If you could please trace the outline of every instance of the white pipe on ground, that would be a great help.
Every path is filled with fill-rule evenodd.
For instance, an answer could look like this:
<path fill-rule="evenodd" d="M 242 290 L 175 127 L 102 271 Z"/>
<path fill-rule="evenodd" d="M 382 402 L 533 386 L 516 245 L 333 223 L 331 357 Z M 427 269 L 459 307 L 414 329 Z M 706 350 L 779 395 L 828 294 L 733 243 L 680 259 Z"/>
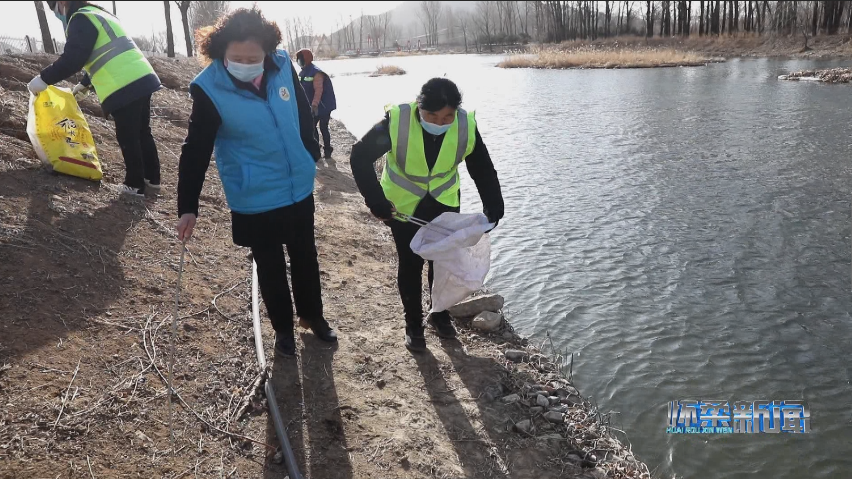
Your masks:
<path fill-rule="evenodd" d="M 290 479 L 304 479 L 299 471 L 297 463 L 285 429 L 271 382 L 271 373 L 264 388 L 269 409 L 280 444 Z M 257 263 L 252 260 L 252 317 L 258 365 L 261 371 L 267 366 L 263 347 L 259 309 Z"/>

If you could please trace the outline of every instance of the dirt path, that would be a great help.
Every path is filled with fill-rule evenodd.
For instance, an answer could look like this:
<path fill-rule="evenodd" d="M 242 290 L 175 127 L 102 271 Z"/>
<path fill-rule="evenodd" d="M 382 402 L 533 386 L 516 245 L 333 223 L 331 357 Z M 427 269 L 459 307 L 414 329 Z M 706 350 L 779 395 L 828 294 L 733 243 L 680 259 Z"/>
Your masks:
<path fill-rule="evenodd" d="M 175 453 L 170 449 L 164 380 L 168 340 L 180 249 L 174 235 L 177 162 L 190 104 L 185 89 L 198 67 L 158 59 L 154 65 L 169 88 L 155 95 L 154 130 L 162 158 L 164 187 L 161 196 L 141 202 L 122 201 L 114 189 L 124 174 L 112 124 L 97 117 L 98 107 L 91 98 L 84 101 L 106 176 L 101 185 L 50 173 L 41 168 L 24 134 L 27 97 L 25 84 L 49 58 L 0 56 L 0 405 L 0 478 L 155 477 L 285 477 L 285 467 L 263 443 L 278 445 L 263 399 L 256 400 L 240 418 L 236 413 L 258 374 L 250 318 L 250 260 L 231 240 L 229 214 L 213 164 L 203 190 L 199 222 L 186 259 L 177 346 L 176 387 L 185 405 L 175 405 Z M 512 334 L 478 335 L 463 327 L 458 341 L 441 342 L 429 335 L 429 353 L 413 356 L 402 345 L 404 323 L 395 283 L 395 255 L 388 229 L 370 216 L 353 182 L 347 159 L 354 139 L 334 122 L 335 160 L 321 163 L 317 180 L 317 237 L 327 317 L 340 332 L 339 346 L 331 347 L 303 331 L 298 335 L 298 359 L 272 361 L 272 332 L 263 313 L 265 345 L 279 402 L 302 473 L 312 479 L 357 478 L 498 478 L 640 477 L 632 461 L 604 460 L 608 454 L 627 457 L 626 449 L 610 438 L 587 402 L 578 401 L 564 424 L 550 425 L 519 402 L 507 404 L 497 398 L 539 382 L 560 380 L 555 365 L 542 357 L 515 364 L 502 357 L 506 347 L 523 348 L 524 342 Z M 529 435 L 513 432 L 513 423 L 529 418 L 536 427 Z"/>

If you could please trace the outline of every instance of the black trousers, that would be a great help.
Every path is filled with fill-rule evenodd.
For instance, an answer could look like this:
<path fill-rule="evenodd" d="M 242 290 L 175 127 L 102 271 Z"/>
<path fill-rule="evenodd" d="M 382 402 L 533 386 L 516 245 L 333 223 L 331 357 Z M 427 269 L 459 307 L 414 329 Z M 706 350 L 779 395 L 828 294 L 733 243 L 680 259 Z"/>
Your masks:
<path fill-rule="evenodd" d="M 398 258 L 398 274 L 397 278 L 398 288 L 405 314 L 406 326 L 422 327 L 423 319 L 422 294 L 422 273 L 425 260 L 411 250 L 410 245 L 411 241 L 417 232 L 419 227 L 411 223 L 405 223 L 397 221 L 390 221 L 386 223 L 390 226 L 396 247 Z M 428 281 L 430 292 L 433 282 L 433 261 L 428 261 Z"/>
<path fill-rule="evenodd" d="M 257 264 L 259 288 L 274 330 L 286 334 L 293 335 L 293 303 L 288 282 L 284 249 L 285 245 L 290 259 L 293 298 L 298 316 L 307 320 L 323 317 L 323 309 L 319 266 L 314 231 L 314 203 L 312 197 L 280 210 L 278 219 L 282 223 L 279 231 L 283 232 L 283 245 L 279 243 L 259 243 L 251 247 L 254 259 Z"/>
<path fill-rule="evenodd" d="M 323 115 L 314 117 L 314 128 L 316 129 L 317 125 L 319 125 L 319 129 L 323 140 L 323 146 L 327 153 L 332 149 L 331 144 L 330 134 L 329 127 L 330 117 L 330 113 Z"/>
<path fill-rule="evenodd" d="M 112 112 L 112 116 L 115 122 L 116 137 L 122 152 L 126 168 L 124 184 L 144 191 L 145 186 L 144 179 L 154 184 L 160 184 L 160 163 L 156 146 L 150 127 L 150 112 L 151 94 Z"/>

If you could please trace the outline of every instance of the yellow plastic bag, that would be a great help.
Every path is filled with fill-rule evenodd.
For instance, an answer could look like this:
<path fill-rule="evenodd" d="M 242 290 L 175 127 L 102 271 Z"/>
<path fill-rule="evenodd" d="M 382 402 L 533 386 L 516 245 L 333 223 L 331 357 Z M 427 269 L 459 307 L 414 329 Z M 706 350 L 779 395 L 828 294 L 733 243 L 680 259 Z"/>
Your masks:
<path fill-rule="evenodd" d="M 56 172 L 97 181 L 101 180 L 103 175 L 92 135 L 87 122 L 74 97 L 71 90 L 51 86 L 37 95 L 30 95 L 30 100 L 27 127 L 27 133 L 36 152 L 43 163 L 51 166 Z"/>

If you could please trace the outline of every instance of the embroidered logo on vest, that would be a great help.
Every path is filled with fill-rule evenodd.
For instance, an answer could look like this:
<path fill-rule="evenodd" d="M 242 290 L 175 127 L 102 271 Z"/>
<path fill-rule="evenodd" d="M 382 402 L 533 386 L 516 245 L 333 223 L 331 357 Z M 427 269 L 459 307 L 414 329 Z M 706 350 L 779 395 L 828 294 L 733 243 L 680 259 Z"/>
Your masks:
<path fill-rule="evenodd" d="M 291 96 L 289 90 L 285 87 L 282 86 L 279 90 L 279 95 L 281 99 L 285 101 L 289 101 Z"/>

